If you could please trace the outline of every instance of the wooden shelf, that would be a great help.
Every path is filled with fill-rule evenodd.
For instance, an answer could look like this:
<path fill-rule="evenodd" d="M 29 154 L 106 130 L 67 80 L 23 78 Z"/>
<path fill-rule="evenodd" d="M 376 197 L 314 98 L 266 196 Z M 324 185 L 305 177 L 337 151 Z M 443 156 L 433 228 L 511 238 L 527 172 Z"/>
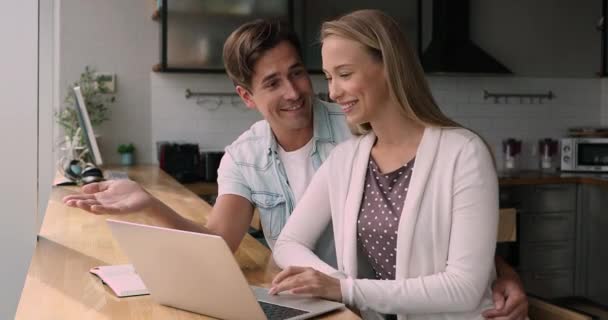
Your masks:
<path fill-rule="evenodd" d="M 161 17 L 161 13 L 160 9 L 156 9 L 153 13 L 151 17 L 152 20 L 155 21 L 159 21 Z"/>
<path fill-rule="evenodd" d="M 152 70 L 155 72 L 162 72 L 162 67 L 160 63 L 156 63 L 158 64 L 153 65 Z"/>

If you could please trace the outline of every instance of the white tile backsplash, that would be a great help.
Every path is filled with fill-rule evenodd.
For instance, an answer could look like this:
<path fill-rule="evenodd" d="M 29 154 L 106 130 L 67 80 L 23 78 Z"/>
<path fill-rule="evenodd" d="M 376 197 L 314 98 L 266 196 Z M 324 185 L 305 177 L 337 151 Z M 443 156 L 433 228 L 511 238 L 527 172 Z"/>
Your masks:
<path fill-rule="evenodd" d="M 523 168 L 537 168 L 535 149 L 539 139 L 548 137 L 556 139 L 566 136 L 567 127 L 608 125 L 608 80 L 572 78 L 465 77 L 439 77 L 431 76 L 429 81 L 433 94 L 443 111 L 449 116 L 480 134 L 494 150 L 499 168 L 503 168 L 501 140 L 511 137 L 523 140 L 521 164 Z M 221 150 L 261 117 L 257 111 L 247 109 L 236 95 L 229 97 L 208 97 L 199 105 L 194 98 L 184 99 L 185 88 L 195 91 L 234 93 L 233 85 L 225 74 L 198 75 L 167 74 L 151 73 L 152 141 L 167 140 L 179 140 L 199 143 L 202 150 Z M 511 98 L 506 104 L 502 98 L 498 104 L 492 99 L 484 99 L 483 90 L 502 93 L 546 93 L 551 90 L 555 96 L 552 100 L 533 101 Z M 313 85 L 318 92 L 328 92 L 325 80 L 319 75 L 312 75 Z M 222 105 L 217 105 L 221 99 Z"/>
<path fill-rule="evenodd" d="M 547 137 L 557 139 L 566 135 L 568 127 L 579 126 L 596 126 L 601 124 L 599 117 L 600 111 L 600 82 L 596 79 L 579 79 L 571 78 L 565 79 L 498 77 L 493 78 L 445 77 L 431 77 L 429 81 L 439 104 L 442 109 L 447 105 L 446 113 L 464 125 L 478 132 L 494 149 L 499 168 L 502 168 L 502 140 L 509 137 L 521 139 L 523 143 L 520 165 L 524 168 L 537 168 L 536 146 L 538 140 Z M 510 98 L 507 103 L 501 98 L 497 104 L 493 99 L 484 99 L 483 90 L 500 93 L 546 93 L 551 90 L 555 96 L 552 100 L 544 99 L 540 104 L 536 98 L 532 102 L 528 99 Z M 470 97 L 467 103 L 462 102 L 463 95 Z M 451 101 L 456 101 L 457 107 L 455 111 Z"/>
<path fill-rule="evenodd" d="M 262 119 L 258 112 L 247 108 L 236 94 L 228 96 L 210 96 L 185 98 L 185 90 L 190 89 L 196 92 L 213 92 L 234 93 L 234 87 L 225 74 L 198 75 L 184 74 L 151 73 L 151 99 L 152 143 L 154 144 L 158 141 L 177 141 L 193 143 L 198 143 L 201 150 L 215 151 L 222 150 L 255 122 Z"/>

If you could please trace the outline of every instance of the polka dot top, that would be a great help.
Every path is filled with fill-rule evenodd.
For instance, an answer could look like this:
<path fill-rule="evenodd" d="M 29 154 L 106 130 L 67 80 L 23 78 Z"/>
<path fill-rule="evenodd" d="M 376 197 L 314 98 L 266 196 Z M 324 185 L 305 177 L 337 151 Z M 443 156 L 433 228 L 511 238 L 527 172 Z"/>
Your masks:
<path fill-rule="evenodd" d="M 390 280 L 395 280 L 397 234 L 399 221 L 407 193 L 415 159 L 410 160 L 407 164 L 392 172 L 383 174 L 371 156 L 365 180 L 364 193 L 357 223 L 358 240 L 370 264 L 373 268 L 377 279 Z"/>

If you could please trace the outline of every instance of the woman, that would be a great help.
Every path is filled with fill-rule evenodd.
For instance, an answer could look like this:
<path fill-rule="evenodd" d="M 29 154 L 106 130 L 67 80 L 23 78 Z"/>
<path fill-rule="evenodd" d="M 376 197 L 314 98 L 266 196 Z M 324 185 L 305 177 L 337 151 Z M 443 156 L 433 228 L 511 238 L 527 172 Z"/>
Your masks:
<path fill-rule="evenodd" d="M 278 265 L 285 268 L 274 280 L 271 294 L 287 291 L 297 294 L 307 294 L 340 301 L 360 309 L 365 318 L 382 319 L 382 313 L 388 318 L 411 319 L 482 319 L 481 311 L 492 306 L 490 285 L 494 277 L 494 255 L 498 218 L 498 184 L 492 157 L 481 138 L 444 116 L 433 100 L 421 67 L 394 20 L 377 10 L 361 10 L 323 24 L 321 32 L 323 68 L 328 81 L 330 97 L 341 105 L 348 121 L 360 136 L 338 146 L 316 174 L 275 245 L 274 257 Z M 329 222 L 333 223 L 339 270 L 335 270 L 317 258 L 311 250 Z"/>

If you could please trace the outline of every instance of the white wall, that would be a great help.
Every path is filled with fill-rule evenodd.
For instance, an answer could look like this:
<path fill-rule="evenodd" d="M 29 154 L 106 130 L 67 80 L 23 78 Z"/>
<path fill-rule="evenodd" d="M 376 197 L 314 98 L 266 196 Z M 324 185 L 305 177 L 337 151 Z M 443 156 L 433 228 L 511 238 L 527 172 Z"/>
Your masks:
<path fill-rule="evenodd" d="M 159 25 L 150 18 L 157 1 L 143 0 L 111 0 L 97 1 L 61 0 L 59 29 L 60 30 L 59 87 L 62 102 L 67 91 L 67 87 L 77 80 L 87 64 L 94 67 L 99 71 L 117 74 L 117 102 L 111 108 L 111 120 L 103 124 L 95 134 L 102 134 L 99 143 L 105 163 L 118 163 L 119 156 L 115 150 L 120 143 L 133 142 L 137 149 L 136 156 L 145 163 L 153 159 L 150 134 L 150 84 L 149 75 L 153 65 L 158 62 L 159 53 L 158 40 Z"/>
<path fill-rule="evenodd" d="M 0 319 L 12 319 L 14 315 L 35 242 L 35 225 L 37 201 L 37 177 L 38 157 L 37 148 L 38 50 L 38 0 L 12 1 L 5 4 L 3 9 L 7 12 L 0 21 L 0 38 L 4 42 L 0 54 L 0 68 L 5 76 L 1 82 L 2 109 L 0 107 L 0 144 L 4 149 L 0 174 L 0 191 L 2 223 L 2 232 L 0 232 L 0 255 L 2 259 L 0 270 L 2 277 L 2 290 L 0 290 Z"/>
<path fill-rule="evenodd" d="M 58 12 L 55 0 L 40 1 L 39 28 L 39 80 L 38 135 L 39 139 L 38 146 L 38 163 L 39 187 L 37 217 L 37 229 L 38 231 L 43 221 L 51 188 L 50 181 L 54 179 L 55 167 L 55 158 L 53 155 L 55 148 L 53 112 L 57 97 L 56 76 L 56 48 L 57 38 L 56 25 Z"/>
<path fill-rule="evenodd" d="M 503 1 L 499 0 L 471 0 L 471 38 L 481 47 L 500 61 L 518 75 L 542 77 L 594 77 L 600 69 L 600 45 L 601 33 L 595 29 L 600 15 L 602 1 L 594 0 L 573 1 L 569 0 L 538 0 L 534 1 L 520 0 Z"/>
<path fill-rule="evenodd" d="M 236 94 L 224 97 L 216 96 L 209 96 L 198 100 L 195 98 L 185 99 L 185 89 L 200 92 L 217 92 L 234 93 L 234 86 L 225 74 L 194 75 L 151 73 L 151 96 L 152 141 L 181 141 L 193 143 L 198 143 L 201 150 L 214 151 L 221 150 L 233 141 L 247 128 L 256 121 L 262 119 L 258 112 L 247 108 Z"/>

